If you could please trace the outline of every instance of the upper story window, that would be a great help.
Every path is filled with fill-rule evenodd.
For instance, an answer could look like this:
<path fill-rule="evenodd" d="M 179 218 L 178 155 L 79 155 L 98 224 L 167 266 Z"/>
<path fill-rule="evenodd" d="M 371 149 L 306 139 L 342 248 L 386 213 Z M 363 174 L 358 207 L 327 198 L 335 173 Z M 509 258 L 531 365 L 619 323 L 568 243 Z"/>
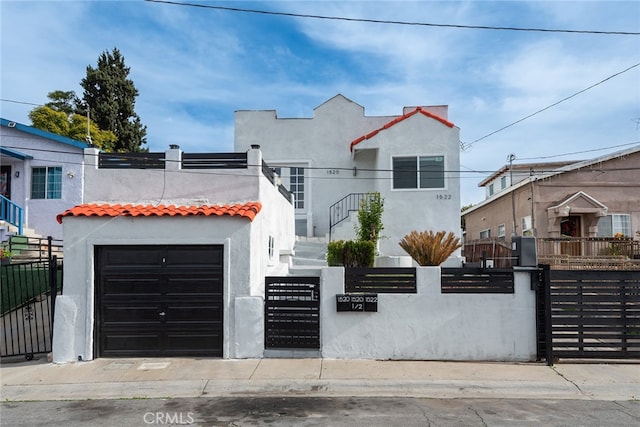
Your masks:
<path fill-rule="evenodd" d="M 495 184 L 491 183 L 488 188 L 488 192 L 489 196 L 492 196 L 494 193 L 494 185 Z"/>
<path fill-rule="evenodd" d="M 497 228 L 497 237 L 502 240 L 504 240 L 506 236 L 506 229 L 505 224 L 499 224 Z"/>
<path fill-rule="evenodd" d="M 290 187 L 289 189 L 293 194 L 295 198 L 295 209 L 304 209 L 305 205 L 304 177 L 304 168 L 298 167 L 291 167 L 289 173 L 290 171 Z"/>
<path fill-rule="evenodd" d="M 32 167 L 31 194 L 31 199 L 61 199 L 62 187 L 62 167 Z"/>
<path fill-rule="evenodd" d="M 480 239 L 490 239 L 491 237 L 491 231 L 490 229 L 480 230 Z"/>
<path fill-rule="evenodd" d="M 612 214 L 600 218 L 598 222 L 598 228 L 597 237 L 613 237 L 617 234 L 620 233 L 627 237 L 631 237 L 631 219 L 629 214 Z"/>
<path fill-rule="evenodd" d="M 408 156 L 404 157 L 395 157 L 392 159 L 393 173 L 393 189 L 440 189 L 445 188 L 444 171 L 444 156 Z"/>
<path fill-rule="evenodd" d="M 501 189 L 505 189 L 507 185 L 507 181 L 506 176 L 502 176 L 500 181 Z"/>

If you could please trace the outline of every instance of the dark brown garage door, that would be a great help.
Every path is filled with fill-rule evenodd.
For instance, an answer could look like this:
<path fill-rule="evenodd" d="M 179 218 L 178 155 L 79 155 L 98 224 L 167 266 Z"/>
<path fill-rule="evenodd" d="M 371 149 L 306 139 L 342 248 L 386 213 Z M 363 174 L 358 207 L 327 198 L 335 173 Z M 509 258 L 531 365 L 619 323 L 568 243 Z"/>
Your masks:
<path fill-rule="evenodd" d="M 223 337 L 223 246 L 199 246 L 102 246 L 96 248 L 96 353 L 98 357 L 129 356 L 143 357 L 164 356 L 199 356 L 222 357 Z"/>

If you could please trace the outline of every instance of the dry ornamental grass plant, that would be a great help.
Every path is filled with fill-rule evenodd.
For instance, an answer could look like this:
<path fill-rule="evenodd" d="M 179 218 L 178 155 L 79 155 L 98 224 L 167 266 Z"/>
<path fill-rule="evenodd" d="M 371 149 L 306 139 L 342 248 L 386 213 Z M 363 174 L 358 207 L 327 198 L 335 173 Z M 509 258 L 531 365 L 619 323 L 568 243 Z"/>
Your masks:
<path fill-rule="evenodd" d="M 456 250 L 462 246 L 458 237 L 452 232 L 447 233 L 443 230 L 436 233 L 432 231 L 424 231 L 422 232 L 412 231 L 401 240 L 399 244 L 420 266 L 437 266 L 441 264 Z"/>

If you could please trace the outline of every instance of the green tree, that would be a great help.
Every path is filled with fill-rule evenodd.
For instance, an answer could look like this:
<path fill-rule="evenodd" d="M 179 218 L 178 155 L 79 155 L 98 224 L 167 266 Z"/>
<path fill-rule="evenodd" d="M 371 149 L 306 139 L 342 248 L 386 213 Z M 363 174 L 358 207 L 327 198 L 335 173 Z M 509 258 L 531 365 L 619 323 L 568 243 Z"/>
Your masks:
<path fill-rule="evenodd" d="M 77 114 L 68 115 L 64 112 L 55 110 L 47 106 L 41 106 L 35 108 L 28 114 L 33 126 L 39 129 L 81 141 L 86 141 L 87 133 L 87 117 Z M 89 122 L 90 141 L 93 145 L 107 152 L 113 152 L 117 139 L 113 132 L 99 129 L 97 125 L 92 121 Z"/>
<path fill-rule="evenodd" d="M 67 136 L 69 123 L 68 115 L 62 111 L 58 111 L 46 106 L 39 106 L 29 112 L 29 116 L 33 127 L 63 136 Z"/>
<path fill-rule="evenodd" d="M 138 95 L 138 91 L 129 77 L 130 68 L 125 66 L 124 58 L 118 49 L 114 48 L 112 52 L 104 51 L 98 59 L 97 67 L 87 66 L 87 75 L 80 83 L 83 89 L 83 101 L 91 108 L 91 117 L 100 129 L 112 131 L 117 136 L 117 141 L 114 147 L 114 151 L 127 152 L 144 151 L 143 146 L 146 142 L 146 126 L 143 126 L 139 117 L 135 111 L 135 99 Z"/>
<path fill-rule="evenodd" d="M 76 114 L 82 114 L 81 101 L 73 91 L 65 91 L 58 90 L 51 92 L 49 92 L 47 96 L 51 101 L 44 105 L 55 111 L 62 112 L 69 116 Z"/>

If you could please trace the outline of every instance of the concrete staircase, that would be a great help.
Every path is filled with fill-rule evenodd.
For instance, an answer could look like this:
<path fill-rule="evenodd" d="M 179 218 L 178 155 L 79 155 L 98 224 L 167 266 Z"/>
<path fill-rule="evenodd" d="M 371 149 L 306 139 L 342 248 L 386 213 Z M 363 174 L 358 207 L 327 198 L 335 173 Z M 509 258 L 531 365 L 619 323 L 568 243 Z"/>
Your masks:
<path fill-rule="evenodd" d="M 41 260 L 48 255 L 48 244 L 47 239 L 33 230 L 28 228 L 24 228 L 22 236 L 17 234 L 18 228 L 4 221 L 0 221 L 0 245 L 11 250 L 12 254 L 11 258 L 11 262 L 26 262 L 36 260 Z M 61 246 L 56 247 L 54 242 L 53 252 L 58 258 L 62 258 Z"/>
<path fill-rule="evenodd" d="M 292 264 L 289 269 L 289 276 L 320 276 L 322 267 L 327 265 L 326 259 L 327 247 L 327 239 L 324 237 L 309 237 L 297 236 L 294 248 L 294 254 L 292 258 Z"/>

